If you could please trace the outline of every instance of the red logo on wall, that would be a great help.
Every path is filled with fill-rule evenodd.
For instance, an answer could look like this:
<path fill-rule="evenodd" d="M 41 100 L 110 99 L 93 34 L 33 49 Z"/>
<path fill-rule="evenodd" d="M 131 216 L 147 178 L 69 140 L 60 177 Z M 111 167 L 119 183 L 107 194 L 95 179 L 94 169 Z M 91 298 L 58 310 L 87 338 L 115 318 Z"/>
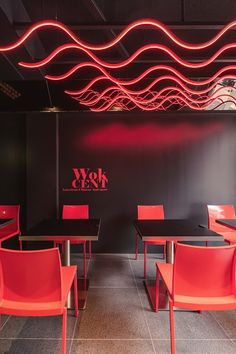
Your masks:
<path fill-rule="evenodd" d="M 67 192 L 76 191 L 108 191 L 108 177 L 106 176 L 106 172 L 101 168 L 94 169 L 88 168 L 73 168 L 73 179 L 71 183 L 71 188 L 63 188 L 63 191 Z"/>

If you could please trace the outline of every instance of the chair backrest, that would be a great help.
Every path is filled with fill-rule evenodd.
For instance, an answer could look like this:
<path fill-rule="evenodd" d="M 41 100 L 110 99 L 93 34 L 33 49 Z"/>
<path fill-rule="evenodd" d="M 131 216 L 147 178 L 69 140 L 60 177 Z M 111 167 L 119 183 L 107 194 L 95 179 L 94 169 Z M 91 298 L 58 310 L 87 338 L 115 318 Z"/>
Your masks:
<path fill-rule="evenodd" d="M 20 209 L 20 205 L 0 205 L 0 219 L 3 219 L 14 218 L 14 222 L 4 227 L 4 228 L 7 232 L 7 228 L 11 229 L 12 230 L 14 229 L 15 232 L 20 233 L 20 226 L 19 217 Z"/>
<path fill-rule="evenodd" d="M 228 205 L 207 205 L 208 215 L 208 228 L 216 232 L 222 232 L 231 231 L 224 226 L 219 224 L 214 220 L 219 219 L 233 219 L 236 217 L 234 207 L 234 206 L 230 204 Z"/>
<path fill-rule="evenodd" d="M 236 250 L 236 245 L 220 247 L 203 247 L 191 246 L 177 243 L 176 246 L 175 260 L 173 270 L 173 295 L 179 295 L 205 297 L 205 296 L 210 297 L 225 296 L 235 294 L 236 296 L 235 285 Z"/>
<path fill-rule="evenodd" d="M 164 219 L 164 210 L 163 205 L 138 205 L 137 208 L 137 216 L 139 220 L 153 220 Z"/>
<path fill-rule="evenodd" d="M 63 205 L 62 216 L 63 219 L 88 219 L 89 217 L 89 206 L 87 205 Z"/>
<path fill-rule="evenodd" d="M 46 302 L 62 300 L 61 279 L 61 265 L 58 248 L 54 248 L 50 249 L 33 251 L 18 251 L 6 249 L 0 249 L 0 298 L 11 301 Z"/>

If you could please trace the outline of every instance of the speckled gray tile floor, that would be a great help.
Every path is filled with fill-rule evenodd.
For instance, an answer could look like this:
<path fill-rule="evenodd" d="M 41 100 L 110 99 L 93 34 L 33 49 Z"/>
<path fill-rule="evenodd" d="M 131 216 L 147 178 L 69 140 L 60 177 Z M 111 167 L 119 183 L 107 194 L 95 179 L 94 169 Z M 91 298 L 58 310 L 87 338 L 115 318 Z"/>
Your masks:
<path fill-rule="evenodd" d="M 151 310 L 143 284 L 143 255 L 139 255 L 139 261 L 134 261 L 134 255 L 123 254 L 109 255 L 92 255 L 87 265 L 90 282 L 90 286 L 87 307 L 86 311 L 80 311 L 80 316 L 78 320 L 74 318 L 72 310 L 68 314 L 67 337 L 67 354 L 170 354 L 169 331 L 169 323 L 168 312 L 155 313 Z M 200 315 L 193 312 L 175 312 L 176 348 L 177 354 L 231 354 L 236 353 L 236 311 L 226 311 L 224 312 L 204 312 Z M 2 316 L 0 336 L 0 354 L 55 354 L 60 353 L 61 341 L 61 317 L 39 318 L 25 318 Z M 148 255 L 148 276 L 155 277 L 155 262 L 161 259 L 160 255 Z M 82 263 L 81 256 L 73 255 L 71 261 L 81 267 Z"/>

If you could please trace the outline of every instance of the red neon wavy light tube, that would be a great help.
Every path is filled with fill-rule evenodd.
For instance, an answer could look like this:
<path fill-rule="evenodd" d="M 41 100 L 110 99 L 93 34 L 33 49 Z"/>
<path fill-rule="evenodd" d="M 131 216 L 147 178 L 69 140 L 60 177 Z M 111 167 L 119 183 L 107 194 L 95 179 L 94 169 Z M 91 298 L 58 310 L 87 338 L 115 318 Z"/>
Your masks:
<path fill-rule="evenodd" d="M 65 73 L 57 76 L 46 75 L 45 78 L 52 80 L 62 80 L 67 78 L 76 73 L 84 67 L 92 67 L 99 71 L 104 75 L 95 78 L 82 89 L 75 91 L 65 90 L 67 94 L 77 95 L 77 97 L 72 97 L 84 105 L 92 107 L 91 110 L 96 111 L 103 111 L 108 109 L 114 104 L 125 109 L 133 109 L 137 107 L 146 111 L 166 109 L 172 105 L 178 103 L 182 108 L 186 106 L 196 110 L 202 110 L 206 108 L 213 102 L 220 103 L 217 107 L 227 102 L 231 102 L 235 105 L 235 98 L 228 94 L 220 94 L 223 89 L 228 89 L 235 90 L 234 87 L 225 86 L 218 89 L 209 96 L 205 95 L 215 88 L 218 83 L 225 79 L 236 79 L 236 75 L 228 72 L 236 71 L 236 65 L 225 66 L 210 78 L 200 81 L 195 81 L 187 78 L 177 70 L 164 65 L 156 65 L 150 67 L 137 77 L 131 80 L 121 80 L 116 78 L 109 74 L 105 68 L 114 69 L 119 69 L 127 66 L 131 64 L 142 54 L 152 50 L 157 50 L 165 53 L 170 56 L 172 60 L 184 67 L 195 69 L 203 68 L 209 65 L 222 54 L 229 50 L 236 49 L 236 43 L 230 43 L 223 46 L 207 59 L 196 63 L 188 62 L 177 55 L 173 50 L 166 46 L 158 43 L 144 45 L 138 49 L 126 59 L 117 63 L 110 63 L 103 60 L 96 56 L 93 51 L 105 50 L 115 45 L 131 31 L 143 25 L 152 26 L 161 30 L 177 45 L 189 50 L 198 50 L 206 48 L 215 43 L 226 32 L 236 25 L 236 20 L 227 25 L 215 36 L 210 40 L 206 42 L 198 44 L 190 44 L 181 40 L 162 24 L 157 21 L 145 20 L 136 21 L 128 26 L 110 42 L 100 45 L 91 45 L 84 42 L 64 25 L 56 21 L 43 21 L 33 26 L 18 40 L 13 44 L 9 46 L 0 47 L 0 52 L 3 51 L 13 50 L 21 45 L 37 30 L 50 27 L 61 30 L 69 36 L 73 41 L 73 43 L 68 43 L 58 47 L 54 50 L 44 59 L 33 63 L 28 63 L 21 61 L 19 65 L 29 68 L 37 68 L 51 63 L 57 56 L 70 50 L 77 50 L 86 54 L 95 63 L 87 62 L 79 63 Z M 151 73 L 160 70 L 170 71 L 172 75 L 160 75 L 142 89 L 134 90 L 130 86 L 137 83 L 141 83 L 144 78 Z M 92 90 L 93 85 L 97 84 L 100 80 L 108 80 L 114 85 L 107 88 L 101 92 Z M 165 80 L 176 82 L 177 86 L 168 86 L 158 91 L 152 90 L 154 86 Z M 196 90 L 186 85 L 193 86 L 202 86 L 201 90 Z M 203 85 L 211 85 L 205 89 Z M 223 98 L 227 98 L 229 100 L 224 102 Z"/>
<path fill-rule="evenodd" d="M 36 68 L 41 67 L 49 63 L 60 53 L 66 50 L 75 49 L 80 50 L 84 52 L 97 63 L 102 66 L 108 68 L 115 69 L 119 69 L 128 65 L 134 61 L 139 55 L 145 52 L 152 50 L 160 50 L 166 53 L 173 59 L 178 63 L 185 67 L 192 68 L 192 69 L 205 67 L 213 62 L 219 56 L 224 52 L 232 49 L 236 48 L 236 44 L 232 43 L 225 45 L 221 48 L 213 55 L 205 61 L 197 63 L 191 63 L 186 61 L 181 58 L 174 52 L 169 48 L 163 45 L 157 44 L 148 44 L 143 46 L 137 50 L 128 58 L 122 62 L 118 63 L 109 63 L 104 61 L 100 59 L 90 51 L 87 49 L 79 46 L 75 44 L 66 44 L 59 47 L 52 52 L 49 56 L 42 60 L 37 62 L 31 63 L 23 62 L 19 62 L 19 65 L 24 67 L 31 68 Z M 76 70 L 77 66 L 76 64 L 72 70 Z"/>
<path fill-rule="evenodd" d="M 103 68 L 94 63 L 86 62 L 88 63 L 79 64 L 82 66 L 78 70 L 84 67 L 92 67 L 98 69 L 104 76 L 97 77 L 92 80 L 82 89 L 74 91 L 72 90 L 65 90 L 64 93 L 71 95 L 78 95 L 82 93 L 91 87 L 97 82 L 101 80 L 109 80 L 118 85 L 125 86 L 136 84 L 144 78 L 149 74 L 157 70 L 164 70 L 169 71 L 173 73 L 189 85 L 200 86 L 208 85 L 223 73 L 227 71 L 232 70 L 232 71 L 236 70 L 236 65 L 232 65 L 222 68 L 215 73 L 212 77 L 205 80 L 199 81 L 195 81 L 187 78 L 175 69 L 168 66 L 158 65 L 151 67 L 146 70 L 138 77 L 131 80 L 127 80 L 123 81 L 115 78 L 112 76 Z M 48 75 L 46 78 L 50 79 L 55 78 Z M 65 77 L 69 77 L 70 75 L 67 76 L 67 72 Z"/>
<path fill-rule="evenodd" d="M 141 90 L 137 90 L 137 91 L 127 89 L 123 87 L 122 86 L 122 91 L 131 95 L 141 95 L 148 91 L 157 83 L 164 80 L 173 81 L 183 88 L 184 91 L 189 93 L 193 95 L 198 95 L 198 96 L 206 93 L 212 90 L 222 79 L 223 78 L 220 78 L 210 86 L 207 88 L 203 90 L 193 90 L 189 88 L 180 81 L 179 79 L 172 76 L 162 76 L 153 81 L 152 83 L 145 88 Z M 88 101 L 87 101 L 84 96 L 83 99 L 81 96 L 81 101 L 89 103 L 92 103 L 97 101 L 100 99 L 110 91 L 117 90 L 118 88 L 117 86 L 111 86 L 102 91 L 101 93 L 96 99 Z M 235 89 L 234 87 L 226 86 L 223 87 L 226 89 Z M 235 78 L 236 80 L 236 76 L 232 77 L 231 75 L 230 79 Z M 119 87 L 120 90 L 120 85 Z"/>
<path fill-rule="evenodd" d="M 128 99 L 132 101 L 137 106 L 142 109 L 145 109 L 151 105 L 156 108 L 157 107 L 158 107 L 164 102 L 169 98 L 173 98 L 173 95 L 167 95 L 161 96 L 160 94 L 160 99 L 164 100 L 160 102 L 152 102 L 157 99 L 157 96 L 159 96 L 159 93 L 151 99 L 149 100 L 143 100 L 140 102 L 136 99 L 132 97 L 128 97 L 123 93 L 117 93 L 115 97 L 113 98 L 109 97 L 105 97 L 101 100 L 105 102 L 99 107 L 103 106 L 104 110 L 109 109 L 111 103 L 112 104 L 113 104 L 120 99 Z M 209 102 L 216 100 L 221 97 L 230 97 L 235 101 L 236 101 L 233 97 L 227 94 L 216 95 L 216 93 L 222 90 L 222 88 L 218 89 L 217 91 L 213 93 L 213 95 L 201 100 L 195 100 L 190 97 L 187 96 L 182 90 L 178 90 L 174 87 L 168 87 L 170 88 L 163 89 L 161 93 L 162 93 L 168 89 L 169 89 L 169 94 L 176 91 L 179 91 L 180 95 L 174 95 L 175 98 L 177 96 L 182 99 L 183 98 L 190 101 L 189 103 L 194 104 L 198 106 L 202 104 L 211 101 Z M 104 107 L 104 106 L 107 100 L 107 105 Z M 80 101 L 80 103 L 84 104 L 84 103 Z M 182 97 L 182 95 L 184 96 L 186 97 Z"/>
<path fill-rule="evenodd" d="M 228 24 L 222 29 L 211 39 L 205 42 L 197 44 L 192 44 L 184 41 L 180 39 L 161 22 L 150 19 L 143 19 L 134 22 L 129 25 L 119 34 L 112 40 L 106 44 L 94 45 L 86 43 L 73 33 L 68 27 L 61 23 L 57 21 L 51 20 L 41 21 L 35 24 L 28 29 L 17 41 L 10 45 L 6 46 L 1 46 L 0 51 L 9 51 L 15 49 L 25 42 L 31 35 L 39 29 L 50 27 L 55 28 L 61 30 L 66 34 L 76 43 L 85 48 L 98 51 L 103 50 L 110 48 L 116 44 L 124 38 L 128 33 L 137 28 L 141 26 L 149 26 L 153 27 L 162 31 L 176 44 L 186 49 L 192 50 L 203 49 L 208 47 L 215 43 L 219 39 L 224 35 L 227 31 L 236 26 L 236 21 L 232 21 L 232 22 Z"/>
<path fill-rule="evenodd" d="M 86 62 L 78 64 L 77 65 L 69 70 L 65 73 L 60 75 L 52 76 L 54 75 L 45 75 L 45 78 L 51 80 L 57 81 L 66 79 L 68 78 L 76 72 L 85 67 L 92 67 L 96 68 L 101 72 L 108 78 L 116 80 L 116 79 L 109 74 L 101 67 L 98 64 L 89 62 Z M 219 72 L 221 71 L 222 72 L 230 70 L 234 67 L 234 71 L 236 67 L 236 66 L 235 66 L 227 66 L 219 70 Z M 139 76 L 139 78 L 147 75 L 147 71 L 151 72 L 154 70 L 153 67 L 149 68 L 149 69 Z M 186 78 L 186 82 L 191 84 L 192 82 L 196 82 L 197 86 L 197 81 L 190 80 Z M 209 81 L 208 79 L 203 81 L 198 85 L 202 85 L 202 82 L 203 82 L 208 85 Z M 139 80 L 135 79 L 128 82 L 126 83 L 130 84 L 130 82 L 135 83 Z M 169 70 L 173 72 L 179 72 L 172 68 L 168 67 Z M 178 77 L 179 76 L 185 77 L 179 73 Z M 160 66 L 156 66 L 154 67 L 158 67 Z M 161 67 L 164 68 L 164 66 Z M 125 83 L 122 84 L 125 85 Z"/>
<path fill-rule="evenodd" d="M 224 97 L 228 97 L 231 99 L 230 100 L 226 102 L 231 102 L 235 104 L 235 100 L 232 96 L 228 95 L 221 95 L 218 97 L 216 97 L 210 101 L 213 101 L 201 107 L 198 107 L 194 106 L 184 98 L 177 95 L 173 95 L 166 98 L 160 103 L 153 107 L 140 107 L 141 105 L 136 103 L 136 105 L 140 108 L 145 110 L 146 111 L 151 111 L 155 110 L 162 105 L 167 101 L 170 99 L 174 99 L 177 98 L 187 105 L 188 107 L 193 109 L 196 110 L 202 110 L 207 108 L 208 107 L 215 101 L 219 98 Z M 102 111 L 108 110 L 110 107 L 114 105 L 117 99 L 117 98 L 108 103 L 108 105 L 101 110 L 99 109 L 101 108 L 91 108 L 91 111 L 97 112 Z M 123 96 L 124 97 L 120 96 L 120 97 L 125 98 L 127 98 Z M 226 103 L 225 100 L 224 103 Z"/>
<path fill-rule="evenodd" d="M 141 105 L 146 105 L 151 103 L 155 103 L 155 101 L 167 91 L 170 91 L 164 96 L 167 97 L 173 92 L 178 92 L 188 100 L 192 102 L 190 103 L 195 103 L 200 104 L 205 103 L 216 97 L 219 92 L 223 90 L 228 88 L 232 89 L 232 87 L 226 86 L 221 87 L 216 90 L 213 94 L 204 98 L 200 96 L 198 99 L 194 99 L 190 96 L 183 90 L 177 87 L 169 86 L 164 88 L 158 92 L 154 94 L 153 95 L 150 99 L 146 99 L 138 97 L 132 97 L 133 102 L 143 104 Z M 80 103 L 85 105 L 90 106 L 94 105 L 104 97 L 104 96 L 95 98 L 97 99 L 92 101 L 80 100 Z M 120 90 L 122 94 L 127 94 L 121 90 Z M 236 90 L 236 88 L 233 89 Z"/>
<path fill-rule="evenodd" d="M 108 101 L 109 102 L 104 101 L 99 107 L 94 108 L 90 108 L 90 110 L 96 112 L 100 112 L 105 111 L 109 109 L 114 105 L 116 105 L 121 99 L 123 100 L 128 98 L 125 96 L 120 95 L 120 96 Z M 162 107 L 162 109 L 165 102 L 173 101 L 174 99 L 175 103 L 178 98 L 179 100 L 179 96 L 177 95 L 163 99 L 159 104 L 153 105 L 155 104 L 150 104 L 152 105 L 142 107 L 142 108 L 138 104 L 133 102 L 135 106 L 135 108 L 140 108 L 144 111 L 147 110 L 151 111 L 156 110 L 157 110 Z"/>
<path fill-rule="evenodd" d="M 203 99 L 201 102 L 197 100 L 191 100 L 190 98 L 181 96 L 183 95 L 182 94 L 181 92 L 180 95 L 170 95 L 160 96 L 160 98 L 159 102 L 145 102 L 147 103 L 142 102 L 140 103 L 135 100 L 132 100 L 132 102 L 141 108 L 142 106 L 142 109 L 146 109 L 147 107 L 151 107 L 155 109 L 159 107 L 168 99 L 170 100 L 177 97 L 185 99 L 186 101 L 189 100 L 189 103 L 193 105 L 193 104 L 199 107 L 205 107 L 206 105 L 203 106 L 202 103 L 206 103 L 209 102 L 211 103 L 216 100 L 221 98 L 222 97 L 231 97 L 235 102 L 235 99 L 229 95 L 225 94 L 218 95 L 214 97 L 206 98 L 203 102 Z M 104 107 L 102 108 L 107 109 L 110 104 L 112 104 L 122 98 L 122 99 L 126 99 L 127 97 L 121 94 L 120 95 L 116 95 L 113 99 L 107 98 L 103 100 L 104 102 L 99 107 L 99 108 Z M 107 101 L 107 105 L 105 107 L 105 101 Z M 174 92 L 174 90 L 170 90 L 170 92 Z"/>

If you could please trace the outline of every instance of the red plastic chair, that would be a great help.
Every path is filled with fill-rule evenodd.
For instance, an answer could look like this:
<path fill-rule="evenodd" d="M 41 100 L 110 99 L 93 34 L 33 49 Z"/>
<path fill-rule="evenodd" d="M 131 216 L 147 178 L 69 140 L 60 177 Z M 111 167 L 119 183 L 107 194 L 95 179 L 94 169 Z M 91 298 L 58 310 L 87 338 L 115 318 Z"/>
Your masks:
<path fill-rule="evenodd" d="M 4 219 L 13 218 L 14 220 L 12 223 L 0 228 L 0 247 L 2 247 L 2 242 L 10 238 L 21 234 L 20 228 L 19 217 L 20 209 L 20 205 L 0 205 L 0 219 Z M 22 241 L 19 240 L 20 245 L 20 249 L 22 249 Z"/>
<path fill-rule="evenodd" d="M 159 276 L 161 276 L 167 289 L 169 297 L 170 332 L 171 336 L 171 353 L 175 354 L 174 314 L 173 307 L 176 307 L 200 311 L 205 310 L 223 310 L 236 309 L 236 293 L 235 282 L 236 260 L 236 245 L 220 247 L 203 247 L 191 246 L 177 243 L 174 264 L 162 263 L 156 263 L 156 311 L 158 311 L 159 283 Z"/>
<path fill-rule="evenodd" d="M 215 222 L 216 219 L 234 219 L 236 218 L 234 206 L 230 204 L 228 205 L 207 205 L 208 215 L 208 228 L 220 234 L 224 237 L 225 241 L 229 243 L 230 244 L 236 244 L 236 232 L 227 227 Z"/>
<path fill-rule="evenodd" d="M 58 249 L 53 249 L 30 251 L 16 251 L 4 249 L 0 249 L 0 314 L 20 316 L 51 316 L 62 315 L 62 354 L 66 354 L 66 332 L 67 312 L 66 303 L 68 295 L 73 283 L 74 283 L 75 316 L 78 317 L 78 298 L 77 287 L 76 266 L 61 266 L 60 258 Z"/>
<path fill-rule="evenodd" d="M 164 219 L 164 210 L 163 205 L 138 205 L 137 208 L 138 220 L 149 220 Z M 164 248 L 164 257 L 165 259 L 166 251 L 166 245 L 165 241 L 158 241 L 154 240 L 152 241 L 144 241 L 144 278 L 146 278 L 146 272 L 147 252 L 147 247 L 149 244 L 152 245 L 162 245 Z M 139 237 L 137 232 L 136 234 L 136 255 L 135 259 L 139 258 L 138 257 L 138 241 Z"/>
<path fill-rule="evenodd" d="M 89 217 L 89 206 L 87 205 L 63 205 L 62 215 L 62 219 L 88 219 Z M 83 246 L 83 268 L 84 278 L 86 278 L 86 243 L 85 239 L 80 241 L 71 241 L 71 244 L 82 244 Z M 91 257 L 91 241 L 89 241 L 89 253 Z M 58 241 L 54 242 L 54 246 L 56 246 L 56 244 L 62 243 L 63 245 L 63 242 L 59 242 Z"/>

